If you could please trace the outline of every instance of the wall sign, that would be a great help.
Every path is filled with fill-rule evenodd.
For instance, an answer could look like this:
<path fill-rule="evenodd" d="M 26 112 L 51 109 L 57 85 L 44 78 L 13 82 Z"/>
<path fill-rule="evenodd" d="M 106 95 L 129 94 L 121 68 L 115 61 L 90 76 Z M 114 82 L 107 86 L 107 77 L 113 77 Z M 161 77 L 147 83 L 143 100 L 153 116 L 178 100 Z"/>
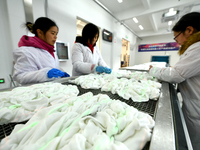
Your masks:
<path fill-rule="evenodd" d="M 102 33 L 103 35 L 103 40 L 110 42 L 112 42 L 112 33 L 107 30 L 103 29 Z"/>
<path fill-rule="evenodd" d="M 138 52 L 142 52 L 155 51 L 174 51 L 179 50 L 179 44 L 175 42 L 172 42 L 168 43 L 163 43 L 147 44 L 139 45 L 138 50 Z"/>
<path fill-rule="evenodd" d="M 65 61 L 69 60 L 70 55 L 69 54 L 69 43 L 61 42 L 62 41 L 58 41 L 55 43 L 56 47 L 56 51 L 60 62 L 61 61 Z"/>

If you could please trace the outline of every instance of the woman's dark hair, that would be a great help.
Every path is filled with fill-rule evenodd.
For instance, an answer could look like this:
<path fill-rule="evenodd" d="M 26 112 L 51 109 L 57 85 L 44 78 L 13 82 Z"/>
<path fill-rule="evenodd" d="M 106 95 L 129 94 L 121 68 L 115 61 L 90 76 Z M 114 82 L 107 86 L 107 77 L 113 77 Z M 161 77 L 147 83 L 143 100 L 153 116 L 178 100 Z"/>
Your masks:
<path fill-rule="evenodd" d="M 26 26 L 31 33 L 35 34 L 35 36 L 39 36 L 37 35 L 37 31 L 35 30 L 40 29 L 42 31 L 43 31 L 44 34 L 46 34 L 46 33 L 51 27 L 56 26 L 58 29 L 58 27 L 55 22 L 50 19 L 46 17 L 41 17 L 37 19 L 34 24 L 33 24 L 29 22 L 26 23 Z"/>
<path fill-rule="evenodd" d="M 181 31 L 185 31 L 188 26 L 191 26 L 198 31 L 200 31 L 200 13 L 198 12 L 192 12 L 187 14 L 186 14 L 183 16 L 181 18 L 175 25 L 172 29 L 172 31 L 177 31 L 175 32 Z"/>
<path fill-rule="evenodd" d="M 82 41 L 84 45 L 87 45 L 88 41 L 88 38 L 91 43 L 92 39 L 96 36 L 97 33 L 98 35 L 97 40 L 99 36 L 99 30 L 97 26 L 91 23 L 87 23 L 89 24 L 85 25 L 82 31 Z"/>

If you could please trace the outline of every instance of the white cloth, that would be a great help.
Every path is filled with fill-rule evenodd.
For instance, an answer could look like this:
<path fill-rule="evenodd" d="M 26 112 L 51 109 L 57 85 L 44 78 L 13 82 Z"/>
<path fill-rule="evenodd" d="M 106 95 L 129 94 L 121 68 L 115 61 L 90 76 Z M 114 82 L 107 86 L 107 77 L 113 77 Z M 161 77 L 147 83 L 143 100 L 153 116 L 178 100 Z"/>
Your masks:
<path fill-rule="evenodd" d="M 153 76 L 150 76 L 149 73 L 145 72 L 144 72 L 137 71 L 133 72 L 126 77 L 133 79 L 132 78 L 139 80 L 148 80 L 157 81 L 157 78 L 153 78 Z"/>
<path fill-rule="evenodd" d="M 144 70 L 148 71 L 149 70 L 149 66 L 151 65 L 155 67 L 164 67 L 168 64 L 165 62 L 148 62 L 146 63 L 137 65 L 126 67 L 124 68 L 128 69 L 139 70 Z"/>
<path fill-rule="evenodd" d="M 76 76 L 83 75 L 95 72 L 95 68 L 94 66 L 92 70 L 92 67 L 93 65 L 107 67 L 107 65 L 104 61 L 97 46 L 94 46 L 93 54 L 91 51 L 89 48 L 90 47 L 84 46 L 85 45 L 79 43 L 75 43 L 72 49 L 72 66 L 73 64 L 72 76 Z"/>
<path fill-rule="evenodd" d="M 43 109 L 36 114 L 24 125 L 16 125 L 10 136 L 3 139 L 0 144 L 0 150 L 14 150 L 29 149 L 33 150 L 37 149 L 50 150 L 62 150 L 66 149 L 75 150 L 84 150 L 88 149 L 93 150 L 99 149 L 100 150 L 135 150 L 142 149 L 146 142 L 150 140 L 152 128 L 154 127 L 155 123 L 152 117 L 118 100 L 112 100 L 106 95 L 101 94 L 94 96 L 90 92 L 80 96 L 69 98 L 63 103 L 51 106 Z"/>
<path fill-rule="evenodd" d="M 130 98 L 135 102 L 144 102 L 149 101 L 149 99 L 157 100 L 159 98 L 160 94 L 160 92 L 161 84 L 157 82 L 149 80 L 141 80 L 140 82 L 134 79 L 130 79 L 122 78 L 120 79 L 114 79 L 110 82 L 106 82 L 101 89 L 101 91 L 111 91 L 112 94 L 117 94 L 127 100 L 131 99 Z"/>
<path fill-rule="evenodd" d="M 121 70 L 116 69 L 112 70 L 112 73 L 111 74 L 116 76 L 117 77 L 129 77 L 131 73 L 131 71 L 127 70 Z"/>
<path fill-rule="evenodd" d="M 79 77 L 74 80 L 68 80 L 68 82 L 76 84 L 81 86 L 82 88 L 87 89 L 98 89 L 102 87 L 106 82 L 104 79 L 104 76 L 100 74 L 101 75 L 94 74 L 91 74 L 87 75 L 83 75 Z"/>
<path fill-rule="evenodd" d="M 151 68 L 149 74 L 161 80 L 173 83 L 179 83 L 178 87 L 181 93 L 183 100 L 183 104 L 182 108 L 183 112 L 190 135 L 191 140 L 198 150 L 200 146 L 200 129 L 200 91 L 200 59 L 200 42 L 197 42 L 188 47 L 188 49 L 181 56 L 179 61 L 174 65 L 174 67 L 159 68 L 155 67 Z"/>
<path fill-rule="evenodd" d="M 40 82 L 49 81 L 55 79 L 54 77 L 52 78 L 48 78 L 47 74 L 50 69 L 55 68 L 59 69 L 59 63 L 58 58 L 56 53 L 54 53 L 55 59 L 53 57 L 50 53 L 45 50 L 37 48 L 31 47 L 20 47 L 13 51 L 13 55 L 15 63 L 14 68 L 15 69 L 14 72 L 13 79 L 19 83 L 21 84 L 36 83 Z"/>
<path fill-rule="evenodd" d="M 63 103 L 67 98 L 77 96 L 79 92 L 77 88 L 77 86 L 71 85 L 63 85 L 59 83 L 54 83 L 48 82 L 50 83 L 37 84 L 31 85 L 33 86 L 24 87 L 20 87 L 16 88 L 11 91 L 7 92 L 0 92 L 0 124 L 5 124 L 11 122 L 19 122 L 24 121 L 29 119 L 40 110 L 46 107 L 57 104 L 58 103 Z"/>
<path fill-rule="evenodd" d="M 69 82 L 74 83 L 81 86 L 82 88 L 87 89 L 100 89 L 101 87 L 101 91 L 109 91 L 113 94 L 117 94 L 127 100 L 131 99 L 135 102 L 142 102 L 147 101 L 150 99 L 156 100 L 160 97 L 160 92 L 161 84 L 158 82 L 150 80 L 148 79 L 152 79 L 152 76 L 149 76 L 148 73 L 136 72 L 134 73 L 136 74 L 131 74 L 127 75 L 132 79 L 123 78 L 119 79 L 116 77 L 116 73 L 112 74 L 103 74 L 97 75 L 99 74 L 94 74 L 84 75 L 79 77 L 74 80 L 69 80 Z"/>

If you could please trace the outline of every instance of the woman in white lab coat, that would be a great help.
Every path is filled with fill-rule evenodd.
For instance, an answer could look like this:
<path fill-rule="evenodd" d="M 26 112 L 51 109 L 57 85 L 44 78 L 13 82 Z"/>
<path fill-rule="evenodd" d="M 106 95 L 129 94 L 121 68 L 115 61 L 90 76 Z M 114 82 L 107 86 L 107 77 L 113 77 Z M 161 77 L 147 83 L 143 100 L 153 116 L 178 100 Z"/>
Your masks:
<path fill-rule="evenodd" d="M 99 34 L 99 30 L 97 26 L 91 23 L 88 23 L 83 29 L 82 33 L 82 37 L 78 37 L 77 36 L 76 41 L 72 49 L 72 64 L 73 66 L 72 75 L 75 76 L 83 75 L 96 72 L 103 73 L 103 72 L 107 73 L 111 73 L 112 70 L 108 68 L 106 63 L 104 61 L 97 46 L 96 45 L 96 41 L 98 40 Z"/>
<path fill-rule="evenodd" d="M 19 48 L 13 51 L 13 55 L 14 59 L 15 62 L 13 79 L 19 83 L 22 84 L 35 83 L 53 80 L 54 79 L 62 77 L 68 77 L 69 75 L 63 71 L 59 70 L 59 61 L 54 49 L 54 44 L 56 41 L 58 32 L 58 28 L 55 22 L 54 22 L 50 19 L 45 17 L 41 17 L 36 20 L 34 24 L 27 22 L 26 25 L 30 32 L 31 32 L 36 35 L 34 37 L 30 37 L 25 35 L 21 38 L 18 44 Z"/>
<path fill-rule="evenodd" d="M 193 12 L 185 15 L 180 19 L 172 29 L 174 33 L 174 38 L 181 46 L 179 51 L 180 59 L 173 67 L 159 68 L 154 67 L 150 66 L 149 74 L 161 80 L 173 83 L 178 83 L 178 87 L 181 93 L 183 100 L 182 110 L 183 112 L 186 123 L 189 133 L 192 144 L 194 150 L 200 150 L 200 12 Z"/>

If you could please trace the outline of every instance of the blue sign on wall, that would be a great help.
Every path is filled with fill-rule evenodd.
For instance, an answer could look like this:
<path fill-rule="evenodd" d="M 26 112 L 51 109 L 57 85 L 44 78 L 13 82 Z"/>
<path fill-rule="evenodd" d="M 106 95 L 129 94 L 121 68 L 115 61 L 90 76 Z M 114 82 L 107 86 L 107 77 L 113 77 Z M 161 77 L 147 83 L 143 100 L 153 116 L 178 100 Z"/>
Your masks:
<path fill-rule="evenodd" d="M 169 42 L 171 43 L 163 43 L 147 44 L 139 45 L 138 52 L 142 52 L 155 51 L 172 51 L 179 50 L 179 46 L 180 47 L 178 43 L 174 42 Z"/>

